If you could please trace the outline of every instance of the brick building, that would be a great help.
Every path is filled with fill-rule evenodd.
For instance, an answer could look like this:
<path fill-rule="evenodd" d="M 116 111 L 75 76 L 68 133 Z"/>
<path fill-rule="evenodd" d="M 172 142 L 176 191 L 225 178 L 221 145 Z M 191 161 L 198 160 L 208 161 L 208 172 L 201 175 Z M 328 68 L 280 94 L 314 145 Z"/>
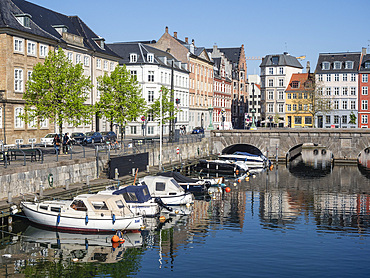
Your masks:
<path fill-rule="evenodd" d="M 363 128 L 370 128 L 370 99 L 369 90 L 370 84 L 369 80 L 370 74 L 370 54 L 366 54 L 366 48 L 362 49 L 361 61 L 359 69 L 359 91 L 358 114 L 358 127 Z"/>

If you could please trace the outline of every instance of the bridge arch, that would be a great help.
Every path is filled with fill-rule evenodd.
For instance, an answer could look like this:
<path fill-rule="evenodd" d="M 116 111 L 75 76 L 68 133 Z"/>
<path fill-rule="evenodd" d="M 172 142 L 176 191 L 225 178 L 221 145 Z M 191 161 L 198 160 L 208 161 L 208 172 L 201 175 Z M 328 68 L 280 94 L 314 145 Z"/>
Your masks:
<path fill-rule="evenodd" d="M 245 152 L 252 154 L 260 155 L 263 153 L 257 147 L 249 144 L 236 144 L 228 146 L 222 150 L 222 154 L 232 154 L 236 152 L 236 151 Z"/>

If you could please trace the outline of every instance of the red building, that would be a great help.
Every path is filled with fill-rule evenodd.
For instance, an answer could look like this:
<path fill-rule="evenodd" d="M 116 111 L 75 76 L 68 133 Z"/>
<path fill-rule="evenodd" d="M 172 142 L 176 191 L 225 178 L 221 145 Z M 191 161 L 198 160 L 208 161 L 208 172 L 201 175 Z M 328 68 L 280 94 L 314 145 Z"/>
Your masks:
<path fill-rule="evenodd" d="M 370 100 L 369 89 L 370 85 L 369 81 L 370 75 L 370 54 L 366 54 L 366 48 L 362 49 L 361 61 L 359 69 L 359 92 L 358 97 L 358 118 L 359 116 L 358 122 L 359 128 L 370 128 Z"/>

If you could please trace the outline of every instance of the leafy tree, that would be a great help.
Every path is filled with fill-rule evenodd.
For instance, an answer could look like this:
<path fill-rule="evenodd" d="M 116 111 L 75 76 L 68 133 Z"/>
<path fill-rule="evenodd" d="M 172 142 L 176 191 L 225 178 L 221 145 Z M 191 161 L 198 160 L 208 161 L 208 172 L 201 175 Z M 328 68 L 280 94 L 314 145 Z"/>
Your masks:
<path fill-rule="evenodd" d="M 349 124 L 356 124 L 357 117 L 356 116 L 352 111 L 350 114 L 350 119 Z"/>
<path fill-rule="evenodd" d="M 62 133 L 62 126 L 64 121 L 69 124 L 78 125 L 82 123 L 89 123 L 91 120 L 91 107 L 85 104 L 88 94 L 92 87 L 90 77 L 83 76 L 84 70 L 81 64 L 73 65 L 66 56 L 60 47 L 56 52 L 50 51 L 43 64 L 39 63 L 34 66 L 31 78 L 26 85 L 26 91 L 22 98 L 26 101 L 24 118 L 26 122 L 31 122 L 35 120 L 42 120 L 47 118 L 56 123 L 59 127 L 59 132 Z"/>
<path fill-rule="evenodd" d="M 314 74 L 309 74 L 308 78 L 300 89 L 295 92 L 297 97 L 291 101 L 292 103 L 297 105 L 297 110 L 294 112 L 298 114 L 304 114 L 312 116 L 312 127 L 315 127 L 315 122 L 314 120 L 318 114 L 325 114 L 329 113 L 332 109 L 332 97 L 324 94 L 322 86 L 320 83 L 315 81 Z"/>
<path fill-rule="evenodd" d="M 104 115 L 111 123 L 116 122 L 121 126 L 121 139 L 123 135 L 123 127 L 125 127 L 127 122 L 134 121 L 141 115 L 145 113 L 146 109 L 146 101 L 141 95 L 141 90 L 135 77 L 130 74 L 125 65 L 121 66 L 117 66 L 114 71 L 109 74 L 106 73 L 98 78 L 98 89 L 101 93 L 100 99 L 96 106 L 97 111 L 100 115 Z"/>
<path fill-rule="evenodd" d="M 170 89 L 169 89 L 164 86 L 162 86 L 160 90 L 160 94 L 162 95 L 162 135 L 163 133 L 163 125 L 164 125 L 172 120 L 175 120 L 179 109 L 176 108 L 174 103 L 171 99 L 171 93 Z M 153 119 L 157 120 L 160 124 L 161 115 L 160 110 L 161 112 L 161 100 L 160 102 L 161 97 L 158 97 L 150 107 L 147 113 L 151 113 L 153 115 Z"/>

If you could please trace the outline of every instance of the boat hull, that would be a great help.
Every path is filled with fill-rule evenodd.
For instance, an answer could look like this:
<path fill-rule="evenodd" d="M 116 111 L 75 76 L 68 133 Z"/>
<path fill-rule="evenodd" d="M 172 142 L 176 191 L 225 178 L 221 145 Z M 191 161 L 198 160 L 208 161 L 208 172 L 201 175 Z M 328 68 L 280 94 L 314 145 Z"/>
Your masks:
<path fill-rule="evenodd" d="M 55 228 L 59 230 L 68 231 L 91 232 L 106 232 L 120 230 L 140 230 L 143 225 L 143 220 L 141 216 L 118 216 L 99 214 L 101 215 L 94 215 L 84 212 L 76 212 L 75 215 L 67 214 L 62 212 L 40 211 L 39 207 L 37 204 L 29 202 L 24 202 L 22 205 L 22 209 L 27 218 L 32 222 L 46 227 Z"/>
<path fill-rule="evenodd" d="M 178 205 L 183 205 L 190 204 L 194 202 L 194 197 L 192 193 L 184 193 L 186 194 L 176 195 L 177 196 L 171 195 L 156 195 L 152 197 L 156 198 L 154 197 L 160 197 L 162 201 L 165 205 L 171 205 L 169 206 Z"/>

